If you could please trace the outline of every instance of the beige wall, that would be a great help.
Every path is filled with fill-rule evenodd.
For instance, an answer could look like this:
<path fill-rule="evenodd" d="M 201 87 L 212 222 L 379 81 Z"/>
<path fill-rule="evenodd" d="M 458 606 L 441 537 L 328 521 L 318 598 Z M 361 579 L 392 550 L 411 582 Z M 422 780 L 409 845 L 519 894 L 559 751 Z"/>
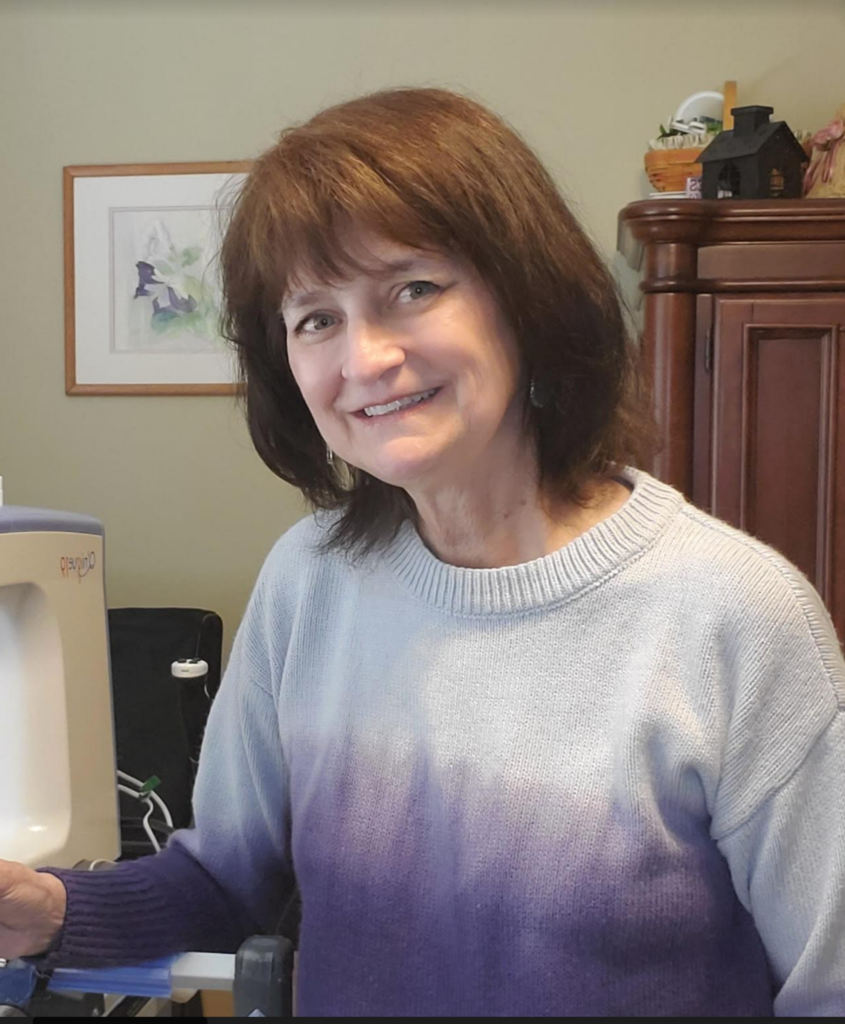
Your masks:
<path fill-rule="evenodd" d="M 9 502 L 85 511 L 100 517 L 107 526 L 109 599 L 112 605 L 207 605 L 224 615 L 228 645 L 263 557 L 275 538 L 303 513 L 299 496 L 266 471 L 253 452 L 232 402 L 221 398 L 96 398 L 64 396 L 63 373 L 61 167 L 66 164 L 196 161 L 250 157 L 270 144 L 278 128 L 332 102 L 387 84 L 436 84 L 469 91 L 505 115 L 527 136 L 565 186 L 598 243 L 611 253 L 618 208 L 644 193 L 641 158 L 646 140 L 685 95 L 738 78 L 741 102 L 766 102 L 795 127 L 817 128 L 845 101 L 845 4 L 840 0 L 694 2 L 643 0 L 469 2 L 345 0 L 338 2 L 143 0 L 0 0 L 0 464 Z"/>

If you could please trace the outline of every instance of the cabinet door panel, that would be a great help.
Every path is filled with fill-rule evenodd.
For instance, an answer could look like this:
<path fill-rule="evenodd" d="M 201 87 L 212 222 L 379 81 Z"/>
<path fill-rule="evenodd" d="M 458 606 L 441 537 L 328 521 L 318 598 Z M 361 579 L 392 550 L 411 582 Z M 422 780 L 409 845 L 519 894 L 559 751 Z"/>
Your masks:
<path fill-rule="evenodd" d="M 778 548 L 812 580 L 832 611 L 842 640 L 845 634 L 845 389 L 845 297 L 795 295 L 785 299 L 715 297 L 713 311 L 713 358 L 698 372 L 710 374 L 710 437 L 696 440 L 709 446 L 709 494 L 705 503 L 714 514 Z"/>

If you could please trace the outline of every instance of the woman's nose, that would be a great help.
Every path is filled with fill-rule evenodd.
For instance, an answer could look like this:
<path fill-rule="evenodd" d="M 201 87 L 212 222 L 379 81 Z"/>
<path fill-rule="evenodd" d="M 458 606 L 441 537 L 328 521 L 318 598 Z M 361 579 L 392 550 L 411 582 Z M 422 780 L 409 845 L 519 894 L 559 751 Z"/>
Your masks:
<path fill-rule="evenodd" d="M 389 370 L 401 365 L 405 359 L 405 353 L 399 342 L 396 332 L 373 320 L 361 318 L 347 321 L 346 344 L 342 372 L 343 379 L 365 383 L 376 379 Z"/>

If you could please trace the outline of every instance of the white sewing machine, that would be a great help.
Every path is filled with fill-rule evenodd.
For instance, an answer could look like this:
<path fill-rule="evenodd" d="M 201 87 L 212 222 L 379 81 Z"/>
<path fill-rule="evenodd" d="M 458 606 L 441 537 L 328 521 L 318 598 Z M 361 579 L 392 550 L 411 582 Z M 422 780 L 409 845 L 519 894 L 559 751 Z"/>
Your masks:
<path fill-rule="evenodd" d="M 113 719 L 103 567 L 104 531 L 96 519 L 74 514 L 2 505 L 0 496 L 0 858 L 34 866 L 72 867 L 83 859 L 115 859 L 120 851 Z"/>

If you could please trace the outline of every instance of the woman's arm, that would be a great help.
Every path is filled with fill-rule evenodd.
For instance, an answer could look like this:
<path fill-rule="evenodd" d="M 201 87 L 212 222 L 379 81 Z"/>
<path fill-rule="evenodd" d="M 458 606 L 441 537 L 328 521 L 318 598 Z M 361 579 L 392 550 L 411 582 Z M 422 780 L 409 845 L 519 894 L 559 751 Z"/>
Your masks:
<path fill-rule="evenodd" d="M 179 846 L 169 847 L 157 855 L 120 865 L 112 871 L 92 872 L 48 869 L 49 873 L 62 881 L 68 894 L 64 925 L 43 961 L 45 968 L 111 966 L 138 963 L 194 949 L 211 952 L 234 951 L 257 927 L 208 872 Z"/>
<path fill-rule="evenodd" d="M 755 628 L 756 640 L 737 657 L 747 666 L 738 689 L 714 818 L 714 837 L 727 860 L 738 897 L 752 915 L 767 952 L 776 987 L 775 1011 L 778 1016 L 845 1016 L 845 664 L 833 626 L 817 594 L 803 578 L 791 573 L 792 595 L 784 595 L 780 616 L 772 617 L 766 629 Z"/>
<path fill-rule="evenodd" d="M 791 779 L 766 802 L 756 815 L 718 843 L 729 863 L 738 896 L 752 914 L 765 946 L 778 989 L 774 1007 L 777 1016 L 845 1016 L 845 712 L 840 712 Z"/>

